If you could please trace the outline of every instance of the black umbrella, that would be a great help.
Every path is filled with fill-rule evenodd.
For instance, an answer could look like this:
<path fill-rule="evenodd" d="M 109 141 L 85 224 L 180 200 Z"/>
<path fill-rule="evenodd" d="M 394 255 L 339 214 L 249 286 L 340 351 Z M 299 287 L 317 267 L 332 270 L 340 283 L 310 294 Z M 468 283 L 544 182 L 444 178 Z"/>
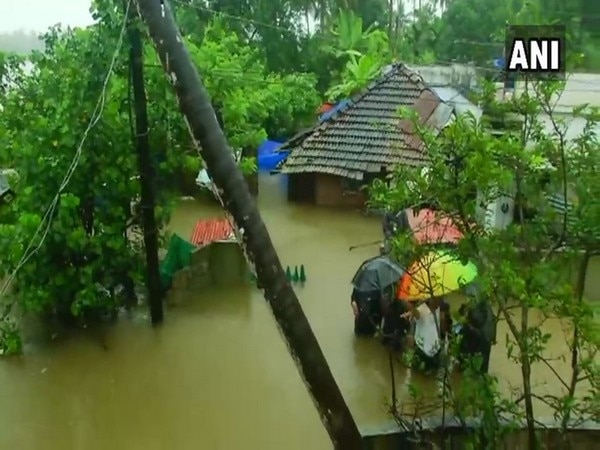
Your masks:
<path fill-rule="evenodd" d="M 362 263 L 353 278 L 352 283 L 356 290 L 363 292 L 382 291 L 391 286 L 397 284 L 400 278 L 405 272 L 404 268 L 387 256 L 377 256 Z"/>

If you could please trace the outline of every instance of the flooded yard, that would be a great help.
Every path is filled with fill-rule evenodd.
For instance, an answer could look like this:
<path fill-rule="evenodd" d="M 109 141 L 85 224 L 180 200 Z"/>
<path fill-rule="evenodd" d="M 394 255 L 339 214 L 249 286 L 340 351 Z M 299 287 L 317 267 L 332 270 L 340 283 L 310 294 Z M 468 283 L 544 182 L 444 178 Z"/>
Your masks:
<path fill-rule="evenodd" d="M 122 320 L 105 332 L 103 347 L 93 332 L 48 345 L 33 345 L 24 357 L 0 361 L 0 448 L 63 450 L 163 450 L 209 449 L 318 450 L 331 448 L 327 436 L 260 291 L 250 286 L 227 289 L 175 293 L 177 306 L 167 309 L 165 326 L 153 331 L 143 314 Z M 305 265 L 307 282 L 296 291 L 336 378 L 361 429 L 375 428 L 390 421 L 385 407 L 390 395 L 390 379 L 386 351 L 376 340 L 355 340 L 349 298 L 351 291 L 350 280 L 361 261 L 377 253 L 377 246 L 365 246 L 349 252 L 350 246 L 377 240 L 381 233 L 379 220 L 351 212 L 341 212 L 287 204 L 277 178 L 264 178 L 261 187 L 260 208 L 284 266 Z M 220 214 L 216 206 L 190 201 L 181 203 L 173 219 L 172 230 L 189 239 L 196 220 Z M 491 372 L 499 376 L 505 388 L 519 381 L 519 371 L 505 358 L 505 326 L 501 323 L 491 362 Z M 565 336 L 560 323 L 549 321 L 544 324 L 552 334 L 551 347 L 555 357 L 565 351 Z M 559 388 L 548 368 L 536 367 L 534 375 L 539 389 L 550 390 Z M 399 395 L 407 398 L 407 370 L 397 367 Z M 599 292 L 598 280 L 591 277 L 588 292 Z M 430 380 L 421 383 L 435 390 Z"/>

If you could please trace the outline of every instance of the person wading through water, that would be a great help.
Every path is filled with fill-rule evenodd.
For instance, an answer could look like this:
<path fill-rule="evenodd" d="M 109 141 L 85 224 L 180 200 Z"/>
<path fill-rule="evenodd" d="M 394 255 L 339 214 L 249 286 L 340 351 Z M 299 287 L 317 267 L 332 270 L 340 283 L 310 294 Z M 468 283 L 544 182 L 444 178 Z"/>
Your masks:
<path fill-rule="evenodd" d="M 436 371 L 441 365 L 444 345 L 444 341 L 451 327 L 451 322 L 449 306 L 441 297 L 435 297 L 430 299 L 418 306 L 412 308 L 412 310 L 403 314 L 402 318 L 411 318 L 413 325 L 413 335 L 410 341 L 414 348 L 413 367 L 428 372 Z"/>
<path fill-rule="evenodd" d="M 410 331 L 411 325 L 410 319 L 406 317 L 406 313 L 412 310 L 412 305 L 408 302 L 392 298 L 391 303 L 384 313 L 382 332 L 383 338 L 382 343 L 389 346 L 396 351 L 400 351 L 404 349 L 408 335 Z"/>
<path fill-rule="evenodd" d="M 488 374 L 491 349 L 496 339 L 496 318 L 488 300 L 481 297 L 479 288 L 476 284 L 472 284 L 465 289 L 465 293 L 470 299 L 470 303 L 461 305 L 459 313 L 463 320 L 458 331 L 460 337 L 459 352 L 458 358 L 459 362 L 459 367 L 463 370 L 470 365 L 483 374 Z"/>
<path fill-rule="evenodd" d="M 373 337 L 380 327 L 383 315 L 383 304 L 385 300 L 381 292 L 377 290 L 366 292 L 362 292 L 354 288 L 351 298 L 351 304 L 354 316 L 354 332 L 357 337 L 362 336 Z"/>

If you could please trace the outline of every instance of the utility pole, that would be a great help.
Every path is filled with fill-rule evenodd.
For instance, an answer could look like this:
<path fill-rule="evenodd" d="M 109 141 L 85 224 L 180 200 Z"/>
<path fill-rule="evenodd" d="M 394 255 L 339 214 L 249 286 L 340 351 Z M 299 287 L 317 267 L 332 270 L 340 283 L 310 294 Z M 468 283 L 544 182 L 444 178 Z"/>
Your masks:
<path fill-rule="evenodd" d="M 220 191 L 226 208 L 234 218 L 237 226 L 243 230 L 243 242 L 256 268 L 258 281 L 264 288 L 264 294 L 283 335 L 289 345 L 290 352 L 311 395 L 336 450 L 364 450 L 364 443 L 361 435 L 296 295 L 288 281 L 261 215 L 240 170 L 231 154 L 227 141 L 218 123 L 208 94 L 186 48 L 167 0 L 135 0 L 157 50 L 158 55 L 179 99 L 179 107 L 187 120 L 207 167 L 208 174 Z"/>
<path fill-rule="evenodd" d="M 133 93 L 135 122 L 135 140 L 141 189 L 141 204 L 143 235 L 146 258 L 146 285 L 152 325 L 157 325 L 163 321 L 163 296 L 159 270 L 158 247 L 158 232 L 155 213 L 154 169 L 150 152 L 148 119 L 143 67 L 143 49 L 141 35 L 134 20 L 137 16 L 134 5 L 130 5 L 128 29 L 130 41 L 130 64 Z"/>

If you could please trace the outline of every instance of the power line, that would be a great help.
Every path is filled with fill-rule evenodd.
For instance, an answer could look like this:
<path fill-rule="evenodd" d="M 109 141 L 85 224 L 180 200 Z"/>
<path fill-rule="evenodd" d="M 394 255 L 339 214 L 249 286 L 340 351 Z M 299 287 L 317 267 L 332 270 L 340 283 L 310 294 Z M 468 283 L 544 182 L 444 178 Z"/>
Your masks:
<path fill-rule="evenodd" d="M 210 75 L 240 77 L 245 84 L 265 85 L 276 84 L 281 84 L 284 80 L 269 80 L 265 74 L 261 72 L 243 72 L 236 70 L 220 69 L 212 68 L 206 72 Z M 559 96 L 559 98 L 568 93 L 600 93 L 600 83 L 587 83 L 582 80 L 571 80 L 581 82 L 581 84 L 594 87 L 598 87 L 598 89 L 583 88 L 577 89 L 565 89 Z M 448 83 L 441 84 L 435 83 L 429 83 L 424 79 L 424 83 L 429 89 L 442 88 L 457 88 L 456 84 Z M 407 65 L 408 69 L 416 73 L 423 78 L 423 76 L 415 66 L 426 67 L 431 67 L 444 64 L 434 64 L 430 65 Z M 554 107 L 573 108 L 580 105 L 577 103 L 559 103 L 554 104 Z M 472 105 L 472 102 L 459 100 L 452 103 L 459 105 Z M 467 66 L 477 69 L 477 66 Z M 424 99 L 424 101 L 435 101 L 428 99 Z M 247 75 L 253 75 L 257 78 L 250 77 Z"/>
<path fill-rule="evenodd" d="M 271 24 L 253 19 L 220 11 L 201 5 L 194 3 L 193 0 L 170 0 L 171 3 L 179 4 L 179 5 L 200 11 L 207 12 L 214 15 L 218 15 L 232 20 L 279 31 L 285 34 L 295 34 L 294 30 L 276 25 Z M 484 45 L 491 46 L 498 45 L 500 44 L 480 41 L 457 40 L 455 42 L 472 44 L 477 45 Z M 595 19 L 600 20 L 600 15 L 586 15 L 585 19 Z M 564 14 L 561 18 L 570 20 L 574 19 L 569 14 Z M 554 16 L 555 19 L 558 16 Z"/>
<path fill-rule="evenodd" d="M 250 83 L 279 84 L 283 82 L 285 78 L 275 79 L 268 79 L 268 74 L 258 71 L 254 72 L 229 69 L 209 68 L 206 72 L 212 75 L 220 75 L 225 76 L 229 75 L 242 78 L 246 82 Z M 585 81 L 571 78 L 567 74 L 567 82 L 574 83 L 585 86 L 597 87 L 598 89 L 581 88 L 575 89 L 568 89 L 567 92 L 579 92 L 583 93 L 596 92 L 600 92 L 600 75 L 598 82 Z M 415 68 L 421 67 L 449 66 L 457 63 L 449 61 L 438 61 L 437 63 L 425 65 L 415 64 L 406 64 L 409 69 L 419 73 Z M 497 69 L 471 65 L 463 65 L 477 70 L 491 72 L 501 74 L 501 72 Z M 298 72 L 298 74 L 304 74 L 309 75 L 313 73 L 309 72 Z M 453 86 L 449 84 L 442 86 L 435 87 L 449 87 Z M 254 79 L 252 76 L 256 76 Z"/>
<path fill-rule="evenodd" d="M 178 4 L 184 7 L 188 7 L 200 11 L 207 12 L 214 15 L 218 15 L 235 21 L 271 29 L 276 30 L 288 35 L 293 34 L 295 35 L 293 30 L 283 27 L 256 20 L 219 11 L 200 5 L 190 2 L 192 1 L 176 0 L 169 0 L 173 3 Z"/>
<path fill-rule="evenodd" d="M 102 89 L 91 118 L 81 140 L 70 165 L 52 201 L 48 207 L 39 225 L 15 268 L 5 282 L 0 292 L 0 298 L 4 296 L 7 290 L 14 279 L 17 273 L 42 246 L 51 228 L 53 217 L 59 202 L 60 197 L 69 183 L 77 168 L 81 157 L 84 145 L 92 129 L 98 124 L 103 113 L 106 101 L 106 94 L 110 80 L 114 70 L 123 42 L 127 24 L 127 15 L 133 0 L 128 0 L 125 17 L 123 21 L 116 47 L 110 62 L 108 70 L 103 83 Z M 43 227 L 46 223 L 46 227 L 41 236 L 39 243 L 32 249 L 37 238 Z"/>
<path fill-rule="evenodd" d="M 253 274 L 256 275 L 256 270 L 253 262 L 249 255 L 243 240 L 243 230 L 239 229 L 234 219 L 227 210 L 225 203 L 219 190 L 215 184 L 211 180 L 209 187 L 213 195 L 220 205 L 225 213 L 225 216 L 243 253 L 248 266 Z M 185 115 L 183 115 L 183 120 L 197 152 L 198 157 L 205 168 L 206 165 L 202 156 L 200 145 L 194 134 L 191 124 Z M 174 82 L 171 77 L 166 76 L 168 82 L 174 87 Z M 169 60 L 168 55 L 166 55 L 166 72 L 169 72 L 168 62 Z M 146 28 L 146 33 L 152 42 L 152 38 L 149 34 L 149 32 Z M 142 17 L 138 4 L 138 14 Z M 169 8 L 168 4 L 163 7 Z M 157 48 L 154 50 L 158 52 Z"/>
<path fill-rule="evenodd" d="M 206 12 L 233 20 L 280 31 L 285 34 L 295 34 L 295 31 L 289 28 L 282 27 L 255 20 L 250 18 L 235 15 L 215 10 L 208 7 L 192 3 L 191 0 L 169 0 L 173 3 L 189 8 Z M 501 73 L 500 69 L 492 67 L 488 67 L 446 60 L 439 60 L 433 65 L 442 64 L 440 65 L 463 64 L 483 72 L 496 73 Z M 505 44 L 479 41 L 465 40 L 457 40 L 454 42 L 464 44 L 484 46 L 502 46 Z M 587 86 L 598 86 L 597 92 L 600 92 L 600 80 L 597 83 L 574 79 L 570 82 L 581 84 Z M 226 73 L 224 69 L 211 69 L 211 73 Z M 241 76 L 248 75 L 248 72 L 239 72 L 233 71 L 231 73 Z M 595 92 L 597 91 L 582 88 L 579 92 Z M 270 81 L 264 80 L 260 80 L 256 82 L 263 82 L 267 83 Z M 572 92 L 576 92 L 576 90 L 568 89 Z M 244 81 L 250 81 L 247 77 Z M 278 81 L 272 81 L 275 83 Z"/>

